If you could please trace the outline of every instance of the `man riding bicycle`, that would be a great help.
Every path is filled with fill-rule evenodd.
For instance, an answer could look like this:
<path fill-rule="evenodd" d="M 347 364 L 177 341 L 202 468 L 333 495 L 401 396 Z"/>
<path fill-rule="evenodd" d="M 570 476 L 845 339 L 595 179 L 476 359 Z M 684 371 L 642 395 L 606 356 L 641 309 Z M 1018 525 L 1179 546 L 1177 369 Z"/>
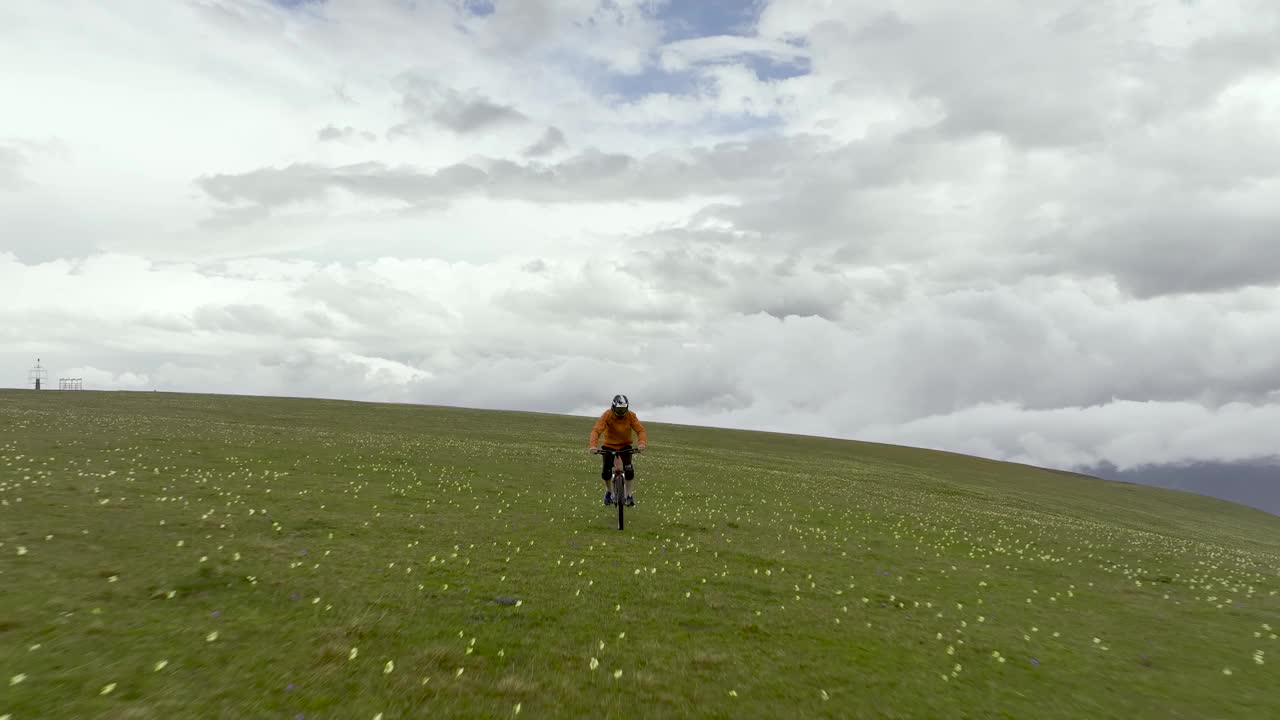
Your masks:
<path fill-rule="evenodd" d="M 632 430 L 638 435 L 638 450 L 645 451 L 647 443 L 647 435 L 645 427 L 640 423 L 636 414 L 629 409 L 629 402 L 626 395 L 614 395 L 610 409 L 605 411 L 596 422 L 591 430 L 588 450 L 593 453 L 600 452 L 597 448 L 597 439 L 603 435 L 602 450 L 621 451 L 625 481 L 625 502 L 628 507 L 635 505 L 632 489 L 632 482 L 636 474 L 631 459 Z M 612 496 L 609 483 L 612 471 L 613 455 L 609 453 L 602 453 L 603 462 L 601 476 L 606 488 L 603 504 L 610 505 L 616 500 Z"/>

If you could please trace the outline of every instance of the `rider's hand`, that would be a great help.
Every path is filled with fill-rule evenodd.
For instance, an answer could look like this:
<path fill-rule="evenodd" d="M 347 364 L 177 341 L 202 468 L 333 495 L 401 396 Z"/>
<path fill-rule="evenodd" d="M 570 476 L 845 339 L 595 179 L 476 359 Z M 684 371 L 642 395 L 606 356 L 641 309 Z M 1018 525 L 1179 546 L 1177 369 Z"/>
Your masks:
<path fill-rule="evenodd" d="M 588 450 L 588 453 L 592 454 L 596 454 L 598 451 L 596 447 L 594 446 L 589 446 L 587 450 Z"/>
<path fill-rule="evenodd" d="M 642 443 L 638 445 L 638 449 L 642 452 L 646 450 L 647 445 Z"/>

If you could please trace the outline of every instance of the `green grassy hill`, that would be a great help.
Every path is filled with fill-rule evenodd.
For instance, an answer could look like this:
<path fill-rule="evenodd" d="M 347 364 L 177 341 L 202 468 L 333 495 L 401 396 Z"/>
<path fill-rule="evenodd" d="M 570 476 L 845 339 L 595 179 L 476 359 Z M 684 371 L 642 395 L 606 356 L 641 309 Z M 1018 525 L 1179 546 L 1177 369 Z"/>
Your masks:
<path fill-rule="evenodd" d="M 637 502 L 622 533 L 602 501 L 597 458 L 583 453 L 592 418 L 308 400 L 138 393 L 3 391 L 0 398 L 0 714 L 4 718 L 603 718 L 1276 718 L 1280 708 L 1280 518 L 1214 499 L 943 453 L 874 444 L 649 423 L 651 452 L 638 459 Z"/>

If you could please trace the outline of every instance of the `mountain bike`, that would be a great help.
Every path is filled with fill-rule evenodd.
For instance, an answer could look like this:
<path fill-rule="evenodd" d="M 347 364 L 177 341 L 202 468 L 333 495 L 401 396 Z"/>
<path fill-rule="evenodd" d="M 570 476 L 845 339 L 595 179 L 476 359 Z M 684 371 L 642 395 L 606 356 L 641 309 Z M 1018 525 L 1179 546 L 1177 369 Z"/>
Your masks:
<path fill-rule="evenodd" d="M 602 448 L 595 450 L 595 454 L 608 454 L 613 456 L 614 467 L 610 482 L 612 495 L 618 511 L 618 530 L 624 530 L 625 485 L 625 475 L 623 467 L 623 456 L 642 452 L 638 449 L 629 447 L 621 450 L 613 450 Z"/>

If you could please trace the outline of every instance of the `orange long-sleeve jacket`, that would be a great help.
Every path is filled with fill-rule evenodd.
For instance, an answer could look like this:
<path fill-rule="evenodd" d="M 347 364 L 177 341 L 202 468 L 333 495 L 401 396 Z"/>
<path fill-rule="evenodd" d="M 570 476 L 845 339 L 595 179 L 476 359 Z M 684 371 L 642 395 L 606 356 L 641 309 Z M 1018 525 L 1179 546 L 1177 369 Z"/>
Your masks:
<path fill-rule="evenodd" d="M 631 445 L 632 439 L 632 430 L 636 432 L 640 444 L 647 444 L 647 434 L 645 428 L 633 411 L 628 411 L 626 415 L 620 418 L 615 415 L 612 408 L 604 412 L 596 422 L 591 430 L 589 443 L 591 447 L 595 447 L 598 439 L 603 435 L 602 447 L 610 449 L 620 449 Z"/>

